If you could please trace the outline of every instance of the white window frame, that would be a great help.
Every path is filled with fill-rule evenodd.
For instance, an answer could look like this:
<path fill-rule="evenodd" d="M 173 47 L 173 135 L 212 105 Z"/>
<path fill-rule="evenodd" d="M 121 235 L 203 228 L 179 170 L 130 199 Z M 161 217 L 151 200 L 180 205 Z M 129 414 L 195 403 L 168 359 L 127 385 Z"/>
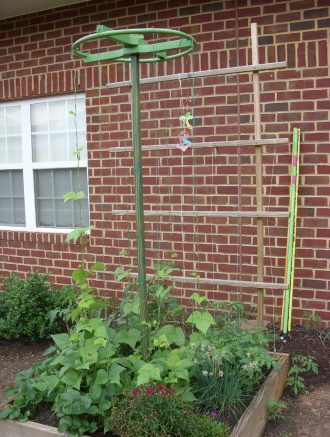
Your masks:
<path fill-rule="evenodd" d="M 37 227 L 36 222 L 36 205 L 34 179 L 34 171 L 44 169 L 63 169 L 68 168 L 73 169 L 77 168 L 77 160 L 67 161 L 45 162 L 33 162 L 32 157 L 31 109 L 31 105 L 35 103 L 43 103 L 64 100 L 72 100 L 84 98 L 86 103 L 85 94 L 80 93 L 75 95 L 71 95 L 50 96 L 46 97 L 12 101 L 0 103 L 0 107 L 20 106 L 21 119 L 22 153 L 22 163 L 8 163 L 4 164 L 0 163 L 0 170 L 23 170 L 23 176 L 24 197 L 25 215 L 25 226 L 4 225 L 0 225 L 0 230 L 23 231 L 54 233 L 69 233 L 73 229 L 65 228 L 55 228 Z M 88 180 L 88 160 L 80 160 L 79 167 L 86 170 L 87 174 L 87 187 L 89 187 Z M 89 204 L 89 195 L 88 191 L 85 195 Z M 48 134 L 55 132 L 48 130 Z"/>

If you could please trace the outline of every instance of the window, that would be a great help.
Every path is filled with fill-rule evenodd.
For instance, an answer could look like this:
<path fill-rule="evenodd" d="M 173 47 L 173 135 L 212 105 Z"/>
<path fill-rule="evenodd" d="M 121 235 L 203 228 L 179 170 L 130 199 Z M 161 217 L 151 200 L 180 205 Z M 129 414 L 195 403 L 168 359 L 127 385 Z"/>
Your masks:
<path fill-rule="evenodd" d="M 40 228 L 55 229 L 65 229 L 88 224 L 89 219 L 87 198 L 82 200 L 80 204 L 76 202 L 63 203 L 63 195 L 70 191 L 83 191 L 87 197 L 87 156 L 85 99 L 83 95 L 41 99 L 37 99 L 0 105 L 0 226 L 21 227 L 31 230 Z M 80 163 L 78 169 L 76 156 L 77 146 L 80 150 Z"/>

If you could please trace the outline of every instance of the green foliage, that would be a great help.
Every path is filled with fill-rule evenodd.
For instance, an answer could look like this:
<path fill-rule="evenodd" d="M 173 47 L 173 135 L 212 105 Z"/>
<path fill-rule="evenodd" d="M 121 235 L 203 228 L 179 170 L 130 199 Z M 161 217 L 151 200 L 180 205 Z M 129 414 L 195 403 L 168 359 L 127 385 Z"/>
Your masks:
<path fill-rule="evenodd" d="M 42 275 L 36 272 L 31 274 L 25 279 L 20 279 L 17 275 L 12 274 L 4 279 L 4 291 L 1 295 L 0 330 L 0 337 L 11 339 L 26 336 L 35 341 L 36 340 L 49 337 L 51 333 L 59 332 L 61 325 L 61 320 L 66 320 L 65 312 L 73 303 L 75 296 L 74 291 L 72 287 L 65 287 L 55 291 L 47 281 L 47 275 Z"/>
<path fill-rule="evenodd" d="M 303 315 L 303 317 L 305 320 L 303 324 L 304 328 L 308 330 L 319 329 L 322 324 L 323 321 L 321 317 L 313 312 L 311 311 L 305 311 Z"/>
<path fill-rule="evenodd" d="M 118 308 L 113 308 L 109 315 L 105 301 L 98 298 L 90 283 L 96 272 L 104 270 L 105 266 L 101 262 L 89 266 L 83 256 L 80 265 L 71 275 L 78 291 L 74 304 L 66 315 L 70 328 L 67 333 L 52 335 L 54 345 L 47 351 L 48 359 L 18 376 L 17 396 L 10 407 L 2 411 L 2 417 L 26 421 L 41 402 L 50 404 L 53 412 L 59 419 L 59 431 L 77 437 L 97 430 L 110 431 L 113 424 L 115 431 L 121 430 L 121 437 L 132 435 L 215 436 L 228 436 L 228 429 L 209 416 L 211 411 L 219 419 L 239 410 L 263 379 L 265 369 L 275 366 L 267 351 L 267 339 L 261 331 L 243 331 L 228 313 L 232 309 L 218 307 L 216 319 L 209 310 L 214 310 L 213 304 L 196 292 L 192 296 L 195 308 L 190 314 L 186 315 L 183 309 L 171 295 L 173 285 L 169 278 L 176 267 L 174 261 L 156 264 L 154 276 L 148 281 L 148 300 L 150 340 L 147 357 L 142 360 L 141 334 L 146 325 L 139 320 L 140 301 L 136 292 L 137 285 L 129 270 L 119 266 L 115 273 L 118 279 L 126 281 L 124 298 Z M 159 396 L 145 397 L 146 402 L 138 402 L 140 407 L 124 410 L 138 399 L 127 395 L 132 390 L 142 394 L 144 384 L 159 384 L 165 389 L 160 391 Z M 198 414 L 187 402 L 194 403 L 203 412 Z M 174 392 L 164 387 L 175 387 L 176 395 L 169 398 Z M 198 330 L 192 332 L 185 328 L 186 324 Z M 84 243 L 85 233 L 81 232 L 79 241 Z"/>
<path fill-rule="evenodd" d="M 68 242 L 72 241 L 75 243 L 87 234 L 93 228 L 92 226 L 89 226 L 85 227 L 80 227 L 73 230 L 68 234 L 66 238 L 66 242 Z"/>
<path fill-rule="evenodd" d="M 314 358 L 310 356 L 298 355 L 294 355 L 292 358 L 292 364 L 289 371 L 287 381 L 287 386 L 296 397 L 300 393 L 308 394 L 309 393 L 306 387 L 302 374 L 309 372 L 318 373 L 318 366 Z"/>
<path fill-rule="evenodd" d="M 85 199 L 85 195 L 83 191 L 78 191 L 80 192 L 69 192 L 65 193 L 63 197 L 64 203 L 68 202 L 69 201 L 79 201 Z"/>
<path fill-rule="evenodd" d="M 269 354 L 266 345 L 267 339 L 262 332 L 256 330 L 242 331 L 236 323 L 231 322 L 216 330 L 210 331 L 206 337 L 198 333 L 192 333 L 190 346 L 194 351 L 194 365 L 190 373 L 190 383 L 198 405 L 206 411 L 213 409 L 217 410 L 222 418 L 238 417 L 244 407 L 245 408 L 265 377 L 265 370 L 276 367 L 277 363 Z"/>
<path fill-rule="evenodd" d="M 192 437 L 196 436 L 203 437 L 225 437 L 229 435 L 229 431 L 227 427 L 213 419 L 210 415 L 205 415 L 197 414 L 192 407 L 184 401 L 181 392 L 176 392 L 172 389 L 167 389 L 162 385 L 156 386 L 141 386 L 138 390 L 134 390 L 122 397 L 114 400 L 114 404 L 109 422 L 112 424 L 112 430 L 122 437 L 131 437 L 135 436 L 144 437 L 152 437 L 156 436 L 161 437 Z"/>
<path fill-rule="evenodd" d="M 199 330 L 205 334 L 206 334 L 208 330 L 211 326 L 216 324 L 213 317 L 210 312 L 206 311 L 198 311 L 196 310 L 191 313 L 187 320 L 187 323 L 189 323 L 195 326 Z"/>
<path fill-rule="evenodd" d="M 287 408 L 287 404 L 284 402 L 280 400 L 269 400 L 267 404 L 267 417 L 268 421 L 275 421 L 284 418 L 283 411 Z"/>

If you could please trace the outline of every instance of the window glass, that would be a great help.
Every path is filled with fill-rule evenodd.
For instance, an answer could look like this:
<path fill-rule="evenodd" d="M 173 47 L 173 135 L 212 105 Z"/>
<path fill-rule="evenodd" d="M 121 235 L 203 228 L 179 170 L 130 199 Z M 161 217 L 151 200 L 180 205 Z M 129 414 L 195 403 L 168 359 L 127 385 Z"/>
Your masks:
<path fill-rule="evenodd" d="M 67 134 L 65 133 L 51 133 L 50 136 L 50 155 L 51 153 L 50 160 L 53 161 L 60 161 L 75 160 L 73 156 L 70 160 L 68 154 L 67 139 Z"/>
<path fill-rule="evenodd" d="M 32 151 L 33 161 L 36 162 L 48 162 L 49 160 L 49 153 L 48 134 L 32 134 Z"/>
<path fill-rule="evenodd" d="M 68 110 L 67 111 L 66 101 L 55 101 L 49 103 L 49 130 L 52 131 L 66 131 L 67 129 L 67 121 L 69 117 Z"/>
<path fill-rule="evenodd" d="M 22 148 L 21 125 L 21 113 L 20 106 L 9 106 L 5 108 L 0 108 L 0 163 L 5 164 L 22 163 Z"/>
<path fill-rule="evenodd" d="M 84 226 L 88 224 L 88 206 L 87 199 L 81 200 L 81 208 L 79 202 L 75 201 L 70 201 L 64 204 L 63 199 L 64 194 L 70 191 L 76 192 L 83 191 L 87 197 L 87 173 L 86 169 L 57 169 L 53 170 L 39 170 L 35 171 L 36 212 L 37 218 L 37 226 L 44 227 L 55 227 L 72 228 L 78 226 Z"/>
<path fill-rule="evenodd" d="M 23 188 L 23 172 L 20 170 L 15 170 L 0 171 L 0 224 L 5 225 L 25 225 L 25 212 Z"/>
<path fill-rule="evenodd" d="M 22 150 L 21 137 L 19 136 L 10 136 L 8 137 L 7 138 L 7 162 L 10 163 L 18 163 L 22 162 Z"/>
<path fill-rule="evenodd" d="M 9 134 L 19 134 L 21 133 L 20 112 L 20 107 L 18 106 L 10 106 L 6 108 L 6 133 Z"/>
<path fill-rule="evenodd" d="M 47 132 L 48 130 L 48 107 L 47 103 L 34 103 L 36 104 L 31 104 L 31 129 L 33 133 L 38 132 Z"/>

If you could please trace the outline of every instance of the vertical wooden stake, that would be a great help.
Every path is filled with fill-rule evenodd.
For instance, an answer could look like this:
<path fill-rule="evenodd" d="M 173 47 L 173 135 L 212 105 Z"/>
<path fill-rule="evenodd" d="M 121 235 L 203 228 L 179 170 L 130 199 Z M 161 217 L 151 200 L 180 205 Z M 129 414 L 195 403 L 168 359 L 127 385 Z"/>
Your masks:
<path fill-rule="evenodd" d="M 257 281 L 264 282 L 264 226 L 262 217 L 257 217 Z M 260 140 L 261 136 L 260 86 L 259 72 L 257 71 L 252 73 L 253 77 L 254 110 L 254 121 L 255 139 Z M 257 211 L 263 211 L 263 202 L 262 153 L 262 146 L 256 146 L 256 195 Z M 251 23 L 252 65 L 259 63 L 258 46 L 258 38 L 257 23 Z M 263 326 L 264 324 L 264 289 L 260 288 L 257 295 L 257 309 L 258 325 Z"/>

